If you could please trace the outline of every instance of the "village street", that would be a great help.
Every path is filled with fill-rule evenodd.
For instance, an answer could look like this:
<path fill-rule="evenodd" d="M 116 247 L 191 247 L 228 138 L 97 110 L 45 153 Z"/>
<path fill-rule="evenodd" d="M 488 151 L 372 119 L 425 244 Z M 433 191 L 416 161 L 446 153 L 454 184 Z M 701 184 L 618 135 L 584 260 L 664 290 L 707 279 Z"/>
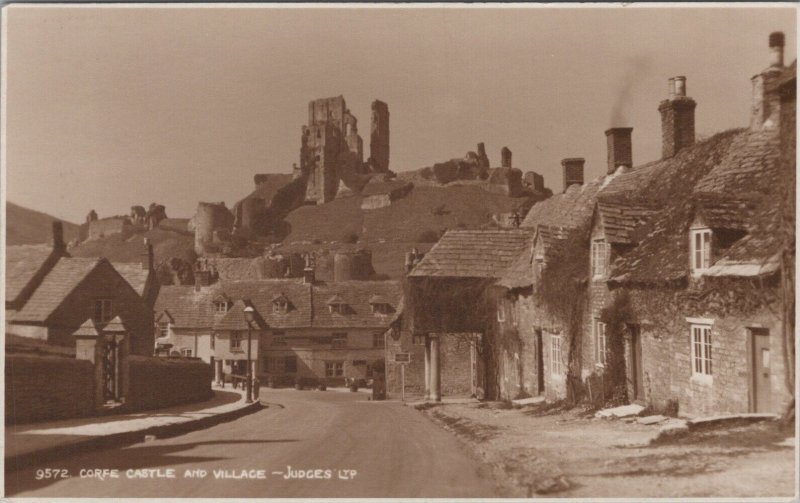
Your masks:
<path fill-rule="evenodd" d="M 468 454 L 457 438 L 432 422 L 417 411 L 398 402 L 371 402 L 364 393 L 275 390 L 263 388 L 260 398 L 267 408 L 236 420 L 184 435 L 142 443 L 125 448 L 91 452 L 6 475 L 6 495 L 11 496 L 40 497 L 443 497 L 488 497 L 496 495 L 487 471 L 480 471 L 480 463 Z M 36 480 L 36 468 L 67 469 L 71 478 L 64 480 Z M 102 480 L 80 477 L 81 469 L 116 469 L 119 477 Z M 319 479 L 283 479 L 288 465 L 294 470 L 322 470 L 315 474 Z M 129 478 L 129 474 L 139 477 L 145 476 L 143 469 L 160 469 L 163 476 L 172 468 L 176 478 Z M 217 479 L 213 471 L 225 471 L 230 476 L 241 476 L 241 470 L 247 470 L 254 479 Z M 184 478 L 185 470 L 207 470 L 204 478 Z"/>

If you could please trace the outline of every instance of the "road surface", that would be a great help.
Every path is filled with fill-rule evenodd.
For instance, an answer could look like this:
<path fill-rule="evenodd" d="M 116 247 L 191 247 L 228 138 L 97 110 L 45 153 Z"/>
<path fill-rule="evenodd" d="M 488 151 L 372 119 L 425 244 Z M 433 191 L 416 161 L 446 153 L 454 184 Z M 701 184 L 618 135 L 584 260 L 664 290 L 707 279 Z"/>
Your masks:
<path fill-rule="evenodd" d="M 30 497 L 423 497 L 491 497 L 497 495 L 487 469 L 471 456 L 453 435 L 439 428 L 414 409 L 397 402 L 371 402 L 364 393 L 276 390 L 263 388 L 260 400 L 270 407 L 233 421 L 176 437 L 145 442 L 124 448 L 90 452 L 36 467 L 6 474 L 6 495 Z M 69 479 L 36 480 L 36 468 L 66 469 Z M 194 472 L 195 478 L 187 477 L 187 470 Z"/>

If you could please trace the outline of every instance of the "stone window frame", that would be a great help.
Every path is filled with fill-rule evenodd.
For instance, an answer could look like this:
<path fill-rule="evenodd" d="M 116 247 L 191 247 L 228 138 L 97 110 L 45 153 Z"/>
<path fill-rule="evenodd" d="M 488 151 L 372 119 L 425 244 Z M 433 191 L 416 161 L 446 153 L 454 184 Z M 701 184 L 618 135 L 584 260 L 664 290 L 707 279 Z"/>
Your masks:
<path fill-rule="evenodd" d="M 330 378 L 335 377 L 344 377 L 344 360 L 325 360 L 325 376 Z"/>
<path fill-rule="evenodd" d="M 562 334 L 550 333 L 550 366 L 551 374 L 562 378 L 564 369 L 562 348 L 563 342 L 563 338 Z"/>
<path fill-rule="evenodd" d="M 597 367 L 604 368 L 607 361 L 607 333 L 606 335 L 607 324 L 603 322 L 598 318 L 593 318 L 592 328 L 595 351 L 595 364 Z"/>
<path fill-rule="evenodd" d="M 608 271 L 609 249 L 609 245 L 604 238 L 593 238 L 591 241 L 591 266 L 592 278 L 593 280 L 606 278 Z"/>
<path fill-rule="evenodd" d="M 713 231 L 709 227 L 701 226 L 690 228 L 690 269 L 693 276 L 700 276 L 711 267 Z M 701 239 L 700 243 L 702 250 L 698 249 L 698 238 Z M 699 266 L 698 267 L 698 262 L 702 262 Z"/>
<path fill-rule="evenodd" d="M 95 298 L 95 304 L 94 321 L 101 323 L 106 323 L 110 322 L 113 318 L 113 299 L 109 298 Z"/>
<path fill-rule="evenodd" d="M 689 333 L 691 380 L 704 384 L 712 384 L 713 379 L 712 327 L 715 320 L 702 318 L 687 318 L 689 325 Z"/>

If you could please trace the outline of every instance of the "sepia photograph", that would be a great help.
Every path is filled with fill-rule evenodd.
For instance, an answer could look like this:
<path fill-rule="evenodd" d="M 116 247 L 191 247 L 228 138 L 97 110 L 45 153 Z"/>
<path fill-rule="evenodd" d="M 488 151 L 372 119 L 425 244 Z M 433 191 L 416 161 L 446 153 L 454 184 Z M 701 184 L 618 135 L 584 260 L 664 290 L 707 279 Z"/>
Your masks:
<path fill-rule="evenodd" d="M 795 281 L 797 4 L 740 4 L 110 3 L 10 3 L 2 6 L 0 160 L 3 322 L 3 501 L 126 498 L 145 500 L 242 499 L 546 500 L 795 501 L 799 498 Z"/>

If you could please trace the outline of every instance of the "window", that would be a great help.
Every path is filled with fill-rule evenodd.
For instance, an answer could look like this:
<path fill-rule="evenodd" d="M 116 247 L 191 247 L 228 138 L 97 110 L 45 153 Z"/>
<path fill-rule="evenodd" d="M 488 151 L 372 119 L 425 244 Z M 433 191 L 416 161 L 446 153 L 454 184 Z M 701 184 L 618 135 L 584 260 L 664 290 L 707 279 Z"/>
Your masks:
<path fill-rule="evenodd" d="M 106 323 L 112 320 L 112 299 L 95 299 L 95 310 L 94 321 L 102 323 Z"/>
<path fill-rule="evenodd" d="M 595 351 L 595 363 L 601 365 L 605 365 L 606 361 L 607 344 L 606 333 L 606 324 L 594 318 L 593 329 L 594 327 Z"/>
<path fill-rule="evenodd" d="M 192 350 L 190 349 L 181 349 L 181 355 L 184 357 L 191 357 L 192 355 Z"/>
<path fill-rule="evenodd" d="M 693 274 L 698 275 L 710 267 L 711 255 L 711 229 L 693 229 L 691 232 L 691 268 Z"/>
<path fill-rule="evenodd" d="M 232 351 L 241 350 L 241 344 L 243 337 L 240 332 L 230 332 L 230 350 Z"/>
<path fill-rule="evenodd" d="M 366 366 L 365 377 L 369 379 L 374 377 L 374 371 L 373 366 L 374 365 L 370 364 Z"/>
<path fill-rule="evenodd" d="M 288 312 L 288 303 L 285 298 L 281 298 L 273 301 L 273 313 L 278 314 L 284 314 Z"/>
<path fill-rule="evenodd" d="M 286 346 L 285 331 L 273 331 L 272 334 L 271 345 L 276 346 Z"/>
<path fill-rule="evenodd" d="M 329 304 L 329 312 L 332 314 L 345 314 L 345 305 L 340 303 L 331 303 L 333 304 Z"/>
<path fill-rule="evenodd" d="M 332 337 L 332 341 L 331 342 L 332 348 L 345 348 L 347 344 L 347 333 L 334 333 Z"/>
<path fill-rule="evenodd" d="M 228 309 L 228 302 L 224 301 L 216 301 L 215 303 L 214 301 L 215 313 L 218 314 L 223 314 L 227 313 Z"/>
<path fill-rule="evenodd" d="M 544 269 L 545 263 L 544 251 L 541 246 L 536 246 L 534 253 L 534 258 L 533 262 L 534 266 L 534 273 L 537 278 L 541 278 Z"/>
<path fill-rule="evenodd" d="M 375 348 L 384 348 L 385 346 L 385 341 L 383 333 L 377 332 L 372 334 L 372 347 Z"/>
<path fill-rule="evenodd" d="M 168 337 L 170 332 L 170 324 L 167 322 L 162 322 L 158 323 L 158 333 L 159 333 L 158 337 L 161 338 Z"/>
<path fill-rule="evenodd" d="M 711 325 L 705 325 L 691 324 L 691 339 L 692 371 L 692 375 L 705 379 L 710 379 L 712 375 L 711 331 Z"/>
<path fill-rule="evenodd" d="M 325 366 L 326 377 L 341 377 L 344 375 L 343 368 L 343 362 L 339 361 L 338 362 L 326 361 Z"/>
<path fill-rule="evenodd" d="M 389 304 L 383 303 L 373 303 L 371 305 L 373 314 L 386 315 L 390 314 L 390 308 Z"/>
<path fill-rule="evenodd" d="M 591 248 L 591 258 L 592 274 L 593 278 L 601 278 L 605 277 L 607 272 L 608 252 L 608 246 L 604 239 L 596 239 L 592 241 Z"/>
<path fill-rule="evenodd" d="M 288 373 L 297 373 L 297 360 L 296 356 L 286 356 L 284 359 L 284 371 Z"/>
<path fill-rule="evenodd" d="M 263 357 L 262 358 L 262 371 L 266 373 L 271 371 L 272 367 L 270 363 L 272 359 L 266 356 L 265 356 Z"/>
<path fill-rule="evenodd" d="M 563 337 L 559 334 L 551 334 L 551 374 L 559 376 L 563 375 L 564 369 L 562 358 L 562 343 Z"/>

